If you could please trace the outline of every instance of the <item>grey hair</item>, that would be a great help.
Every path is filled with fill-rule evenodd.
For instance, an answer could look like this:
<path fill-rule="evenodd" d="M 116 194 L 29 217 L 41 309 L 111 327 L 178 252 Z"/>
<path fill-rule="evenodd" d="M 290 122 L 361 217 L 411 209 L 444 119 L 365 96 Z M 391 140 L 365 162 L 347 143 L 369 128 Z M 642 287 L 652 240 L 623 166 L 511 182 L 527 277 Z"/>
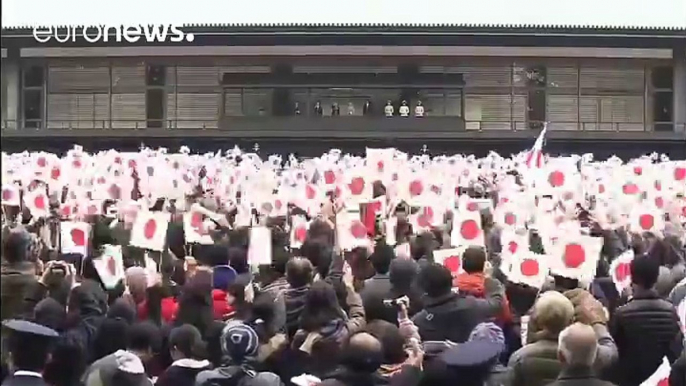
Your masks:
<path fill-rule="evenodd" d="M 568 335 L 573 328 L 583 328 L 592 329 L 592 327 L 578 323 L 576 323 L 567 327 L 559 334 L 558 341 L 558 351 L 563 357 L 568 366 L 592 366 L 596 360 L 598 347 L 597 341 L 595 341 L 590 346 L 580 347 L 568 347 Z"/>

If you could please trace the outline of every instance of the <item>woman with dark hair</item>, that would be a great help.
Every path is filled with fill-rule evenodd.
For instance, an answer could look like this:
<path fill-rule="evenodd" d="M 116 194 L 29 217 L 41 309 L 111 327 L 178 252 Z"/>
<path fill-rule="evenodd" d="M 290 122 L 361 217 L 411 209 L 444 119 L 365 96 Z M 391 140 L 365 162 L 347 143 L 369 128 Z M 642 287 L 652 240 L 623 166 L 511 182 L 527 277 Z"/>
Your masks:
<path fill-rule="evenodd" d="M 316 281 L 306 295 L 304 307 L 300 317 L 300 328 L 296 333 L 292 341 L 291 350 L 308 355 L 305 365 L 305 372 L 316 376 L 324 374 L 334 369 L 338 364 L 343 344 L 350 335 L 362 329 L 365 324 L 365 316 L 360 297 L 352 288 L 352 283 L 345 283 L 347 287 L 347 296 L 346 301 L 349 311 L 349 316 L 342 310 L 338 303 L 334 287 L 325 281 Z"/>
<path fill-rule="evenodd" d="M 211 272 L 199 268 L 198 272 L 184 285 L 179 300 L 178 312 L 175 321 L 176 326 L 187 324 L 194 325 L 204 337 L 208 328 L 214 320 L 212 295 L 212 277 Z"/>

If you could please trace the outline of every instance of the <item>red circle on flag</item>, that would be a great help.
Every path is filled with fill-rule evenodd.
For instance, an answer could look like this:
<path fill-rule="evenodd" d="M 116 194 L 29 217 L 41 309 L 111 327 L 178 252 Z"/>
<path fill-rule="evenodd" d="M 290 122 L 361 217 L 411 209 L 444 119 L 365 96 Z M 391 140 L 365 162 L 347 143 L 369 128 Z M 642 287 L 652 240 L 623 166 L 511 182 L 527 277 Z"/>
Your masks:
<path fill-rule="evenodd" d="M 651 229 L 654 225 L 655 221 L 654 216 L 651 214 L 643 214 L 639 216 L 639 225 L 643 230 L 647 230 Z"/>
<path fill-rule="evenodd" d="M 14 195 L 12 190 L 8 189 L 3 189 L 2 192 L 2 200 L 4 201 L 8 201 L 12 199 Z"/>
<path fill-rule="evenodd" d="M 474 212 L 479 210 L 479 207 L 477 203 L 473 202 L 469 202 L 467 205 L 467 210 L 471 212 Z"/>
<path fill-rule="evenodd" d="M 516 217 L 513 213 L 509 212 L 505 215 L 504 220 L 505 224 L 510 226 L 515 224 L 516 222 Z"/>
<path fill-rule="evenodd" d="M 366 237 L 367 230 L 365 226 L 359 222 L 354 222 L 351 226 L 351 233 L 354 238 L 359 239 Z"/>
<path fill-rule="evenodd" d="M 554 171 L 549 174 L 548 180 L 549 184 L 553 187 L 559 187 L 564 185 L 565 181 L 565 174 L 559 171 Z"/>
<path fill-rule="evenodd" d="M 89 215 L 93 215 L 97 214 L 97 206 L 93 204 L 92 204 L 88 206 L 87 213 Z"/>
<path fill-rule="evenodd" d="M 657 191 L 661 191 L 661 181 L 657 180 L 654 182 L 654 186 Z"/>
<path fill-rule="evenodd" d="M 600 184 L 598 188 L 598 192 L 601 194 L 605 192 L 605 188 L 604 184 Z"/>
<path fill-rule="evenodd" d="M 585 252 L 584 247 L 580 245 L 575 243 L 571 243 L 566 245 L 564 250 L 563 261 L 566 267 L 575 269 L 581 266 L 585 261 Z"/>
<path fill-rule="evenodd" d="M 513 241 L 510 241 L 508 244 L 508 250 L 511 254 L 515 254 L 517 251 L 519 246 L 517 242 Z"/>
<path fill-rule="evenodd" d="M 615 271 L 615 275 L 616 279 L 618 282 L 622 282 L 629 278 L 631 274 L 630 269 L 630 264 L 628 263 L 620 263 L 616 266 Z"/>
<path fill-rule="evenodd" d="M 326 184 L 331 184 L 335 183 L 336 179 L 336 176 L 334 172 L 330 170 L 328 170 L 324 172 L 324 179 Z"/>
<path fill-rule="evenodd" d="M 476 238 L 479 234 L 480 228 L 476 221 L 470 219 L 465 221 L 461 223 L 460 232 L 461 236 L 466 240 L 472 240 Z"/>
<path fill-rule="evenodd" d="M 275 199 L 275 207 L 277 211 L 281 209 L 283 204 L 281 200 L 277 199 L 276 201 Z"/>
<path fill-rule="evenodd" d="M 300 226 L 296 228 L 294 232 L 294 239 L 301 243 L 305 241 L 307 234 L 307 230 L 304 226 Z"/>
<path fill-rule="evenodd" d="M 664 207 L 664 201 L 662 197 L 656 197 L 655 199 L 655 203 L 656 207 L 661 209 L 662 208 Z"/>
<path fill-rule="evenodd" d="M 686 180 L 686 168 L 684 167 L 676 167 L 674 170 L 674 177 L 675 181 L 679 181 Z"/>
<path fill-rule="evenodd" d="M 76 169 L 77 169 L 81 168 L 82 164 L 80 160 L 78 159 L 74 159 L 72 163 L 72 167 Z"/>
<path fill-rule="evenodd" d="M 525 276 L 535 276 L 539 274 L 540 267 L 538 261 L 534 259 L 525 259 L 521 262 L 520 267 L 521 273 Z"/>
<path fill-rule="evenodd" d="M 635 166 L 633 170 L 634 174 L 638 176 L 642 175 L 643 170 L 642 167 L 638 166 Z"/>
<path fill-rule="evenodd" d="M 46 207 L 45 198 L 43 195 L 39 195 L 34 198 L 34 205 L 37 209 L 44 210 Z"/>
<path fill-rule="evenodd" d="M 70 233 L 72 240 L 73 244 L 77 246 L 85 246 L 85 233 L 82 229 L 74 228 L 73 228 Z"/>
<path fill-rule="evenodd" d="M 114 258 L 110 256 L 108 259 L 107 264 L 107 268 L 110 275 L 113 276 L 116 274 L 116 262 Z"/>
<path fill-rule="evenodd" d="M 307 199 L 311 200 L 315 198 L 316 194 L 316 190 L 309 185 L 306 185 L 305 190 L 306 195 Z"/>
<path fill-rule="evenodd" d="M 61 170 L 60 168 L 55 166 L 51 170 L 51 179 L 53 180 L 57 180 L 60 178 L 61 174 Z"/>
<path fill-rule="evenodd" d="M 443 262 L 444 267 L 446 267 L 451 273 L 455 274 L 459 272 L 461 265 L 461 260 L 459 256 L 448 256 Z"/>
<path fill-rule="evenodd" d="M 630 195 L 637 194 L 639 191 L 639 189 L 637 185 L 632 183 L 626 183 L 628 184 L 624 184 L 622 189 L 624 194 Z"/>
<path fill-rule="evenodd" d="M 37 163 L 38 167 L 42 167 L 40 168 L 46 167 L 47 163 L 47 159 L 46 161 L 45 157 L 40 157 L 37 159 Z"/>
<path fill-rule="evenodd" d="M 422 194 L 424 189 L 422 182 L 418 180 L 415 180 L 410 183 L 409 188 L 409 192 L 412 197 L 418 196 Z"/>
<path fill-rule="evenodd" d="M 152 239 L 155 235 L 157 228 L 157 224 L 155 220 L 153 219 L 149 219 L 145 224 L 143 230 L 143 236 L 147 239 Z"/>
<path fill-rule="evenodd" d="M 355 195 L 359 195 L 363 192 L 365 185 L 365 180 L 361 177 L 354 177 L 351 181 L 349 185 L 349 187 L 351 194 Z"/>
<path fill-rule="evenodd" d="M 383 172 L 385 167 L 385 165 L 383 161 L 378 161 L 377 164 L 377 169 L 379 172 Z"/>

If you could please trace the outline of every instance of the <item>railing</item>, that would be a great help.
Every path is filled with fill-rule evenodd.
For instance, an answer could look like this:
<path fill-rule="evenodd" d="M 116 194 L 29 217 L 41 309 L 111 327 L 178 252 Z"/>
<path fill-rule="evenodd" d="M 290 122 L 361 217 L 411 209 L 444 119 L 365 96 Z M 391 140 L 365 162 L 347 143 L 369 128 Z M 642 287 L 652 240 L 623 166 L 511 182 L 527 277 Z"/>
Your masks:
<path fill-rule="evenodd" d="M 459 117 L 372 117 L 350 116 L 300 117 L 295 116 L 283 117 L 266 116 L 268 117 L 228 117 L 220 119 L 162 120 L 51 120 L 46 122 L 42 120 L 0 120 L 2 132 L 29 130 L 145 130 L 149 129 L 184 130 L 230 130 L 235 127 L 245 124 L 258 131 L 261 123 L 271 127 L 275 123 L 282 123 L 284 132 L 296 125 L 298 130 L 303 131 L 328 129 L 339 130 L 346 128 L 355 131 L 379 129 L 385 131 L 396 129 L 400 131 L 419 129 L 428 129 L 441 132 L 462 131 L 523 131 L 538 130 L 543 127 L 543 122 L 535 121 L 476 121 L 464 120 Z M 595 122 L 570 122 L 555 121 L 547 123 L 550 131 L 623 132 L 674 132 L 686 134 L 686 123 L 661 122 L 649 123 Z"/>

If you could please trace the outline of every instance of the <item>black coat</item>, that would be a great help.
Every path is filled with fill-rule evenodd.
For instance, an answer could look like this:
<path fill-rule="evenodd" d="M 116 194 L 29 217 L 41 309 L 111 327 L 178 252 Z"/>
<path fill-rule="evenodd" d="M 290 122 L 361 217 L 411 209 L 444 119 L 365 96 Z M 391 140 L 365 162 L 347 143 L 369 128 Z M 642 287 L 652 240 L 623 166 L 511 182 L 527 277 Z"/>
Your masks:
<path fill-rule="evenodd" d="M 424 309 L 412 318 L 419 331 L 422 341 L 440 341 L 449 340 L 456 343 L 461 343 L 465 342 L 476 325 L 496 316 L 502 308 L 502 292 L 499 291 L 486 299 L 479 299 L 472 296 L 459 293 L 452 293 L 436 298 L 425 298 Z"/>
<path fill-rule="evenodd" d="M 616 343 L 618 350 L 618 362 L 614 374 L 614 381 L 622 386 L 635 386 L 639 385 L 656 371 L 666 355 L 671 364 L 677 360 L 681 354 L 683 347 L 683 339 L 678 316 L 674 307 L 671 303 L 659 297 L 655 290 L 642 290 L 635 293 L 633 298 L 625 305 L 616 310 L 610 322 L 610 332 Z"/>
<path fill-rule="evenodd" d="M 548 386 L 615 386 L 612 383 L 598 379 L 593 373 L 590 368 L 568 368 L 562 370 L 556 381 L 547 385 Z"/>
<path fill-rule="evenodd" d="M 194 386 L 197 374 L 202 371 L 210 369 L 210 363 L 192 360 L 181 360 L 174 363 L 159 376 L 155 384 L 157 386 Z"/>

